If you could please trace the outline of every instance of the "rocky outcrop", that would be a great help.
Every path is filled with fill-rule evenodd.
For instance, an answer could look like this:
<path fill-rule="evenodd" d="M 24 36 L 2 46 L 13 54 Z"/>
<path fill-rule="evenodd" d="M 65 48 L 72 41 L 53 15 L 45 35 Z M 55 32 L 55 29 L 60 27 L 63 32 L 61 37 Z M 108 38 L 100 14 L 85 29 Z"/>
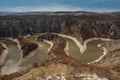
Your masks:
<path fill-rule="evenodd" d="M 0 68 L 5 64 L 8 52 L 6 45 L 2 43 L 0 43 Z"/>
<path fill-rule="evenodd" d="M 76 37 L 81 42 L 89 38 L 96 37 L 108 38 L 115 39 L 119 39 L 120 37 L 120 20 L 119 15 L 113 16 L 109 14 L 110 15 L 99 15 L 101 14 L 95 15 L 66 15 L 56 15 L 52 14 L 54 15 L 33 15 L 13 16 L 0 16 L 0 37 L 17 37 L 21 35 L 31 34 L 40 33 L 51 32 L 56 33 L 60 33 Z"/>
<path fill-rule="evenodd" d="M 106 55 L 97 63 L 102 66 L 110 67 L 113 68 L 111 67 L 115 67 L 119 65 L 120 65 L 120 61 L 119 63 L 120 59 L 120 40 L 113 40 L 115 41 L 111 41 L 101 44 L 101 49 L 103 46 L 106 50 Z"/>
<path fill-rule="evenodd" d="M 46 40 L 52 41 L 56 38 L 58 38 L 58 35 L 56 34 L 46 33 L 42 33 L 44 34 L 39 34 L 39 38 L 38 36 L 37 40 L 43 40 L 41 41 Z"/>
<path fill-rule="evenodd" d="M 27 41 L 22 37 L 19 38 L 15 41 L 17 42 L 20 53 L 20 58 L 17 64 L 17 65 L 21 65 L 22 64 L 28 60 L 40 50 L 40 46 L 38 44 Z"/>

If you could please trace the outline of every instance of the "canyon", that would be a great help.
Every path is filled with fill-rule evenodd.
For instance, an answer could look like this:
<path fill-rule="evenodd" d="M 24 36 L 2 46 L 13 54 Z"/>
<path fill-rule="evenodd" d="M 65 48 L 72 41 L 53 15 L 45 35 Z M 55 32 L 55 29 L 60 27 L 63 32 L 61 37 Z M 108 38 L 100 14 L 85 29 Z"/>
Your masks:
<path fill-rule="evenodd" d="M 38 55 L 38 51 L 42 51 L 42 46 L 44 46 L 44 44 L 48 44 L 50 46 L 48 47 L 45 45 L 47 48 L 46 52 L 45 52 L 47 56 L 43 59 L 34 63 L 30 67 L 25 70 L 20 70 L 20 71 L 5 75 L 0 76 L 1 80 L 27 80 L 35 78 L 35 79 L 39 78 L 40 79 L 45 80 L 50 77 L 49 76 L 53 74 L 60 73 L 61 76 L 69 80 L 82 80 L 82 78 L 77 76 L 79 76 L 83 74 L 87 74 L 90 75 L 94 74 L 102 78 L 99 80 L 119 80 L 120 71 L 119 67 L 120 67 L 120 35 L 120 13 L 118 12 L 105 13 L 87 12 L 42 12 L 44 13 L 37 12 L 29 13 L 19 13 L 3 15 L 0 16 L 0 38 L 3 39 L 7 39 L 11 38 L 12 41 L 15 42 L 16 46 L 19 45 L 18 48 L 19 53 L 20 51 L 21 58 L 17 61 L 21 66 L 22 62 L 20 60 L 25 59 L 24 63 L 28 61 L 35 55 Z M 98 50 L 96 45 L 98 45 L 103 51 L 103 55 L 97 60 L 89 63 L 89 61 L 87 62 L 82 61 L 81 59 L 79 60 L 76 58 L 71 56 L 72 53 L 72 55 L 77 54 L 77 52 L 75 53 L 71 51 L 71 45 L 73 45 L 74 44 L 70 41 L 71 40 L 73 41 L 79 50 L 78 50 L 81 55 L 87 54 L 88 53 L 92 53 L 88 50 L 92 50 L 90 45 L 95 45 L 95 49 L 100 51 L 98 47 Z M 35 35 L 34 40 L 28 39 L 27 36 L 28 35 L 30 36 Z M 0 44 L 0 56 L 1 56 L 3 48 Z M 94 41 L 92 40 L 101 40 L 100 42 Z M 5 43 L 1 41 L 1 44 L 5 44 Z M 88 56 L 94 56 L 92 54 Z M 65 75 L 61 75 L 62 72 Z M 90 43 L 88 43 L 92 41 L 94 42 Z M 65 38 L 69 38 L 70 40 L 67 39 Z M 35 53 L 32 52 L 35 50 Z M 15 41 L 13 40 L 17 40 L 17 42 Z M 8 47 L 7 44 L 6 47 Z M 56 69 L 53 68 L 56 67 Z M 76 76 L 77 73 L 78 75 Z"/>

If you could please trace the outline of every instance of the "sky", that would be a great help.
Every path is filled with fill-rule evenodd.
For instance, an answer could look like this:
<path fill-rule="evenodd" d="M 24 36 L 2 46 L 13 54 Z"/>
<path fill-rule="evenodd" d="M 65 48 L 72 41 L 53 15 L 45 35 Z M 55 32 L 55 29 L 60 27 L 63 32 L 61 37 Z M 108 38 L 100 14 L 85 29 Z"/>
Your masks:
<path fill-rule="evenodd" d="M 116 11 L 120 11 L 120 0 L 0 0 L 0 11 L 21 12 L 25 12 L 40 11 L 91 11 L 106 12 Z"/>

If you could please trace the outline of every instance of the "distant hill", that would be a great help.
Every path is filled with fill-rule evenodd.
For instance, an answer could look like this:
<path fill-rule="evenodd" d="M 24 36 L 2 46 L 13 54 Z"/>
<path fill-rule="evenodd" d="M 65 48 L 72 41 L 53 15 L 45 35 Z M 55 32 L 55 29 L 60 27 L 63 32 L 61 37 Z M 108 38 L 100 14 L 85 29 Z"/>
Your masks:
<path fill-rule="evenodd" d="M 49 12 L 45 11 L 47 12 L 0 12 L 0 16 L 4 16 L 13 15 L 19 15 L 17 16 L 26 15 L 118 15 L 116 16 L 120 15 L 120 12 L 94 12 L 80 11 L 59 11 L 53 12 Z"/>

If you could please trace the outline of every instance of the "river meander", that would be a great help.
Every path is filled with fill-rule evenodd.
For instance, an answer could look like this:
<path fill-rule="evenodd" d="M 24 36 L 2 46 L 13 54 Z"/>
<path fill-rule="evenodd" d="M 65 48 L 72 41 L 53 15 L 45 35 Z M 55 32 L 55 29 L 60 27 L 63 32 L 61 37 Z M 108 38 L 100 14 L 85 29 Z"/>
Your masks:
<path fill-rule="evenodd" d="M 79 49 L 78 46 L 75 45 L 77 44 L 73 43 L 75 42 L 69 39 L 68 42 L 69 40 L 69 52 L 70 56 L 84 62 L 91 62 L 97 59 L 102 55 L 103 55 L 103 51 L 97 46 L 99 44 L 104 42 L 100 40 L 93 40 L 88 42 L 87 44 L 87 48 L 83 54 L 81 54 Z"/>
<path fill-rule="evenodd" d="M 50 46 L 46 43 L 42 41 L 38 41 L 38 42 L 35 40 L 35 36 L 29 36 L 31 37 L 27 37 L 26 40 L 28 40 L 32 42 L 36 42 L 39 43 L 41 46 L 41 50 L 35 55 L 27 61 L 20 66 L 18 66 L 16 65 L 20 57 L 19 50 L 16 43 L 14 41 L 7 39 L 1 39 L 0 42 L 6 44 L 6 45 L 8 48 L 8 54 L 6 64 L 2 67 L 1 72 L 1 74 L 4 74 L 2 75 L 12 73 L 22 69 L 24 69 L 28 67 L 32 64 L 36 62 L 44 60 L 47 56 L 48 49 Z"/>
<path fill-rule="evenodd" d="M 7 61 L 4 67 L 2 68 L 1 73 L 4 74 L 8 74 L 14 72 L 15 72 L 20 69 L 23 68 L 23 69 L 32 64 L 33 63 L 44 60 L 47 56 L 48 50 L 50 46 L 50 45 L 42 41 L 37 41 L 36 38 L 37 36 L 35 35 L 30 36 L 26 37 L 26 40 L 37 43 L 41 45 L 41 50 L 35 55 L 23 64 L 21 66 L 17 66 L 16 64 L 18 61 L 20 56 L 19 51 L 17 47 L 17 44 L 15 42 L 8 39 L 1 39 L 0 42 L 5 43 L 8 48 L 8 54 Z M 103 51 L 99 48 L 96 46 L 100 43 L 102 43 L 105 41 L 99 40 L 92 40 L 87 43 L 87 47 L 86 51 L 82 54 L 81 55 L 80 50 L 73 40 L 66 38 L 64 38 L 68 41 L 69 45 L 69 48 L 68 53 L 69 51 L 69 56 L 70 56 L 81 61 L 86 62 L 90 62 L 94 61 L 100 57 L 102 54 L 103 56 Z"/>

